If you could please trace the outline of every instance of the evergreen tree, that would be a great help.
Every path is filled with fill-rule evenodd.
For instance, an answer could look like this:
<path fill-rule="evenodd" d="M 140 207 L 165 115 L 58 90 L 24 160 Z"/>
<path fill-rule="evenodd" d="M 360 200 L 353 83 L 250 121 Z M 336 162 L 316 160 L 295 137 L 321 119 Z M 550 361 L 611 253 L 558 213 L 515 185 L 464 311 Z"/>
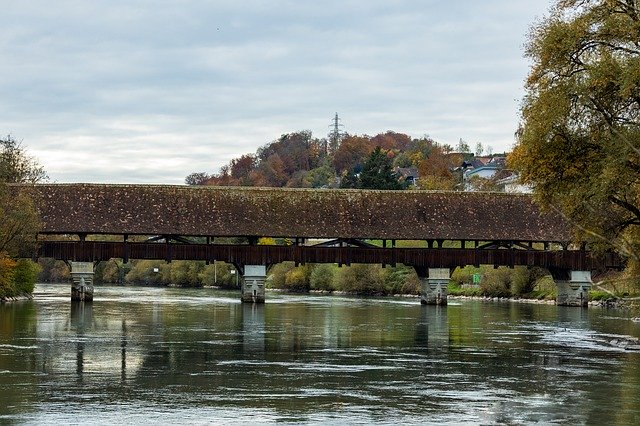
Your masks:
<path fill-rule="evenodd" d="M 402 189 L 403 187 L 395 174 L 392 170 L 392 160 L 382 150 L 380 146 L 377 146 L 367 159 L 363 167 L 362 173 L 360 175 L 360 182 L 359 187 L 365 189 L 376 189 L 389 190 Z"/>

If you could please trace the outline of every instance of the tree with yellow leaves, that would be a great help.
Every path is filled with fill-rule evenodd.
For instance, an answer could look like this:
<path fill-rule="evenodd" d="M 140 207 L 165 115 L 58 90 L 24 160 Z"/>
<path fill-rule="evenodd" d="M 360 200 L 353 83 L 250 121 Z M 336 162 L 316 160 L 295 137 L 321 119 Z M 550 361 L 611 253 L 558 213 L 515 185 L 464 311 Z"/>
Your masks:
<path fill-rule="evenodd" d="M 17 183 L 28 183 L 33 184 L 47 178 L 42 168 L 33 157 L 28 156 L 20 144 L 10 137 L 0 140 L 0 298 L 12 297 L 22 293 L 32 293 L 37 273 L 37 266 L 29 261 L 15 259 L 33 252 L 35 245 L 35 237 L 40 226 L 40 221 L 28 187 L 16 188 L 9 188 L 6 184 Z"/>
<path fill-rule="evenodd" d="M 575 224 L 578 238 L 606 248 L 613 248 L 624 254 L 640 260 L 640 3 L 635 0 L 558 0 L 549 16 L 533 27 L 529 36 L 526 53 L 533 63 L 526 84 L 526 93 L 521 110 L 522 118 L 515 148 L 509 160 L 511 166 L 519 170 L 523 181 L 534 186 L 537 198 L 543 205 L 560 210 Z"/>

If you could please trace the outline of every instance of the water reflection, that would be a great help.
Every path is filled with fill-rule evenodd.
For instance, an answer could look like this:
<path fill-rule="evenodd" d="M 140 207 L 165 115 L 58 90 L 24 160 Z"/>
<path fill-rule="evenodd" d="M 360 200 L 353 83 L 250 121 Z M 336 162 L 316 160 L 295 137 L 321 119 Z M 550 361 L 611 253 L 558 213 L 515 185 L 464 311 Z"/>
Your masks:
<path fill-rule="evenodd" d="M 243 349 L 245 353 L 264 354 L 265 350 L 265 306 L 262 304 L 242 304 L 242 335 Z"/>
<path fill-rule="evenodd" d="M 589 323 L 589 310 L 586 308 L 578 308 L 574 307 L 558 306 L 557 311 L 558 323 L 565 323 L 569 324 L 573 327 L 588 327 Z"/>
<path fill-rule="evenodd" d="M 76 334 L 76 372 L 79 380 L 82 380 L 84 369 L 85 334 L 86 329 L 90 330 L 92 325 L 92 310 L 93 306 L 92 302 L 76 301 L 71 301 L 70 316 L 70 320 L 71 328 L 75 330 Z"/>
<path fill-rule="evenodd" d="M 101 288 L 94 302 L 68 302 L 68 293 L 51 286 L 37 301 L 0 307 L 0 421 L 39 423 L 93 423 L 138 422 L 142 416 L 148 422 L 285 421 L 318 423 L 359 421 L 417 423 L 423 421 L 465 423 L 597 423 L 609 417 L 625 423 L 640 411 L 640 356 L 611 347 L 607 341 L 622 334 L 640 336 L 640 325 L 604 311 L 550 306 L 476 302 L 452 303 L 448 307 L 423 306 L 414 300 L 271 295 L 266 305 L 238 304 L 236 295 L 209 290 Z"/>
<path fill-rule="evenodd" d="M 449 346 L 449 325 L 447 319 L 447 307 L 435 306 L 421 305 L 420 313 L 420 317 L 416 324 L 416 328 L 414 341 L 416 347 L 426 347 L 432 349 L 443 349 Z"/>
<path fill-rule="evenodd" d="M 126 360 L 127 352 L 127 328 L 126 319 L 122 318 L 122 324 L 121 345 L 120 343 L 121 351 L 121 378 L 122 382 L 126 382 L 127 372 L 127 364 Z"/>

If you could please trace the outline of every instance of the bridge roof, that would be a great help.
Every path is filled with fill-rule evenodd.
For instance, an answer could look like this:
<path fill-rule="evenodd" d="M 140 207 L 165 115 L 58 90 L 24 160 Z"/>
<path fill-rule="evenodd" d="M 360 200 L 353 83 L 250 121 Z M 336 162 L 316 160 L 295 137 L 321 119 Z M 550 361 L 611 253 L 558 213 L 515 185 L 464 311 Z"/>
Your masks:
<path fill-rule="evenodd" d="M 571 239 L 569 226 L 558 214 L 541 213 L 531 196 L 522 194 L 412 191 L 336 190 L 193 186 L 79 184 L 45 184 L 35 186 L 39 208 L 44 225 L 42 233 L 57 234 L 70 233 L 103 234 L 213 236 L 256 236 L 324 238 L 431 239 L 464 240 L 567 241 Z"/>

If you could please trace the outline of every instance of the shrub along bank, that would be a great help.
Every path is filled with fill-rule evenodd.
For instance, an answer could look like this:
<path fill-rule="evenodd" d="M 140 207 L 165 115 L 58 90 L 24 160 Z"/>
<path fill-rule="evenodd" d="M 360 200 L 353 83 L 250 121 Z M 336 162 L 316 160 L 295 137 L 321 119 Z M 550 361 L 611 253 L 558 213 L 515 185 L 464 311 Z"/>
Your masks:
<path fill-rule="evenodd" d="M 349 266 L 340 267 L 334 264 L 312 264 L 295 267 L 294 262 L 284 262 L 273 267 L 270 271 L 267 281 L 267 287 L 295 292 L 321 291 L 326 292 L 342 292 L 352 294 L 369 295 L 420 294 L 420 282 L 415 271 L 412 267 L 401 266 L 384 268 L 379 265 L 356 264 Z"/>
<path fill-rule="evenodd" d="M 395 267 L 359 264 L 339 267 L 334 264 L 310 264 L 297 266 L 292 262 L 284 262 L 270 267 L 266 282 L 267 288 L 293 292 L 321 291 L 365 295 L 392 295 L 396 294 L 419 295 L 421 290 L 420 280 L 412 267 L 400 265 Z M 126 263 L 113 259 L 106 262 L 101 262 L 96 266 L 94 280 L 96 284 L 104 283 L 192 287 L 215 286 L 227 289 L 239 288 L 239 279 L 233 265 L 222 262 L 210 263 L 191 261 L 175 261 L 171 262 L 143 260 Z M 556 287 L 548 271 L 542 268 L 517 267 L 513 268 L 484 266 L 477 268 L 468 266 L 454 270 L 448 288 L 449 294 L 454 296 L 505 297 L 544 299 L 555 299 Z M 0 298 L 3 294 L 30 293 L 39 268 L 28 261 L 18 261 L 15 276 L 7 277 L 7 268 L 0 262 Z M 41 258 L 42 271 L 38 279 L 44 282 L 70 280 L 68 268 L 64 262 Z M 620 288 L 595 286 L 589 296 L 596 300 L 612 298 L 616 295 L 629 295 L 618 291 L 623 288 L 618 284 Z M 8 258 L 1 262 L 13 262 Z M 11 288 L 10 292 L 6 293 L 5 288 Z"/>
<path fill-rule="evenodd" d="M 537 299 L 554 299 L 556 294 L 555 285 L 552 278 L 547 270 L 536 267 L 532 268 L 522 267 L 509 268 L 505 267 L 494 268 L 490 266 L 475 267 L 467 266 L 463 268 L 457 268 L 452 275 L 448 290 L 450 295 L 457 296 L 502 297 L 532 298 Z"/>
<path fill-rule="evenodd" d="M 14 260 L 6 256 L 0 256 L 0 300 L 4 300 L 14 298 L 21 296 L 29 296 L 32 294 L 40 269 L 37 264 L 29 260 L 22 259 Z"/>
<path fill-rule="evenodd" d="M 331 292 L 336 291 L 354 294 L 371 295 L 420 294 L 421 286 L 418 276 L 412 267 L 402 266 L 383 268 L 379 265 L 354 264 L 348 267 L 329 264 L 307 265 L 295 267 L 293 263 L 286 262 L 272 267 L 267 283 L 268 287 L 295 292 L 306 292 L 314 290 Z M 453 272 L 448 289 L 451 295 L 495 297 L 544 298 L 555 298 L 555 285 L 547 270 L 540 268 L 517 267 L 512 269 L 504 267 L 495 269 L 489 266 L 476 268 L 471 266 L 458 268 Z"/>

